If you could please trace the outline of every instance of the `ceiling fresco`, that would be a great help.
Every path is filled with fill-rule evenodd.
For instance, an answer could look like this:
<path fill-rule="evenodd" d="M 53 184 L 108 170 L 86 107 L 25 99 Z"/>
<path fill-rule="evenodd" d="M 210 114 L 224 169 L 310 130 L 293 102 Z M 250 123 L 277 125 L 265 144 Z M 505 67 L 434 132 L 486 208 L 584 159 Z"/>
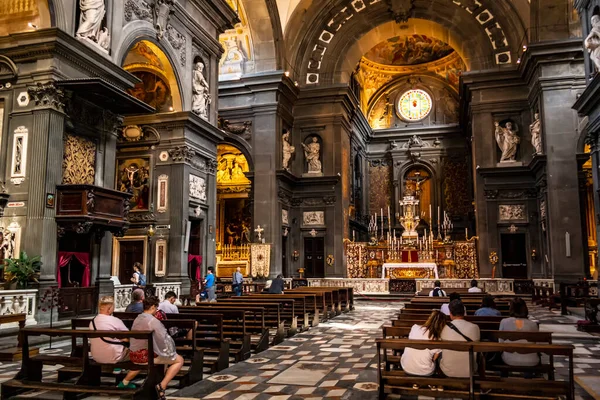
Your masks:
<path fill-rule="evenodd" d="M 423 35 L 413 34 L 414 35 L 392 37 L 380 43 L 375 46 L 365 54 L 365 58 L 377 63 L 386 65 L 401 66 L 417 65 L 427 63 L 441 59 L 453 53 L 454 49 L 443 41 Z"/>

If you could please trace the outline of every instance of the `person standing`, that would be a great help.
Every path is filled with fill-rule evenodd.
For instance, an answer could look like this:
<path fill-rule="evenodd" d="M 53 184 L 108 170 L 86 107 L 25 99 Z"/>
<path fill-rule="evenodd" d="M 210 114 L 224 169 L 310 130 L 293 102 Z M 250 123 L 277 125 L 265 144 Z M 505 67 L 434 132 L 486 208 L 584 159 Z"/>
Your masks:
<path fill-rule="evenodd" d="M 204 281 L 205 289 L 207 294 L 207 298 L 209 302 L 216 302 L 215 283 L 215 277 L 213 271 L 213 267 L 208 267 L 208 272 L 206 277 Z"/>
<path fill-rule="evenodd" d="M 144 288 L 146 285 L 146 277 L 144 273 L 142 271 L 142 264 L 138 262 L 136 262 L 133 266 L 134 272 L 132 277 L 131 280 L 134 284 L 135 285 L 140 288 Z"/>
<path fill-rule="evenodd" d="M 243 276 L 241 272 L 241 268 L 237 266 L 237 268 L 233 275 L 232 280 L 232 288 L 236 296 L 240 296 L 242 295 L 243 287 Z"/>

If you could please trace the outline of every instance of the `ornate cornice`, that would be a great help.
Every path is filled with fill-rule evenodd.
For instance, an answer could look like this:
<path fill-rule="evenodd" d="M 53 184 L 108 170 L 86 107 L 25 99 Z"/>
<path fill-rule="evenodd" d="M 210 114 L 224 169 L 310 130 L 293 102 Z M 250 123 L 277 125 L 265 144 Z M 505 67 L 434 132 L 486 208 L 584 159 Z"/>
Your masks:
<path fill-rule="evenodd" d="M 182 146 L 178 146 L 172 149 L 169 149 L 168 152 L 173 161 L 178 162 L 182 162 L 191 163 L 192 159 L 197 154 L 195 150 L 189 146 L 184 145 Z"/>

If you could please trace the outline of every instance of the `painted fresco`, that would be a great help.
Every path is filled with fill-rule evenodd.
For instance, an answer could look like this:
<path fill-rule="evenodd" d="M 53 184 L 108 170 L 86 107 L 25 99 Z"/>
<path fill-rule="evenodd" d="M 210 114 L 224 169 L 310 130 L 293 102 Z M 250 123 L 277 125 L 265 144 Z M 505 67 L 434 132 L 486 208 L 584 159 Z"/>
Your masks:
<path fill-rule="evenodd" d="M 365 56 L 369 60 L 382 64 L 398 66 L 423 64 L 438 60 L 451 54 L 454 52 L 453 48 L 444 42 L 440 40 L 421 35 L 414 34 L 400 37 L 396 36 L 378 44 L 371 49 Z"/>

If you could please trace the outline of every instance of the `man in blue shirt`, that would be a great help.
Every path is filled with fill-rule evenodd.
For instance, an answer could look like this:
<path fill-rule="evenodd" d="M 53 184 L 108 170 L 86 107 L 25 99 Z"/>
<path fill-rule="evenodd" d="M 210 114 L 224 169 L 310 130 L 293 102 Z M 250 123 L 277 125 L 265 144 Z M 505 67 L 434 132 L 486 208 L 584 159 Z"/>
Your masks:
<path fill-rule="evenodd" d="M 241 272 L 241 268 L 237 266 L 237 268 L 233 275 L 232 282 L 232 288 L 236 296 L 240 296 L 242 295 L 243 283 L 243 276 Z"/>
<path fill-rule="evenodd" d="M 213 273 L 213 267 L 208 267 L 208 272 L 206 277 L 204 281 L 205 287 L 205 288 L 209 302 L 216 302 L 215 283 L 215 277 Z"/>

